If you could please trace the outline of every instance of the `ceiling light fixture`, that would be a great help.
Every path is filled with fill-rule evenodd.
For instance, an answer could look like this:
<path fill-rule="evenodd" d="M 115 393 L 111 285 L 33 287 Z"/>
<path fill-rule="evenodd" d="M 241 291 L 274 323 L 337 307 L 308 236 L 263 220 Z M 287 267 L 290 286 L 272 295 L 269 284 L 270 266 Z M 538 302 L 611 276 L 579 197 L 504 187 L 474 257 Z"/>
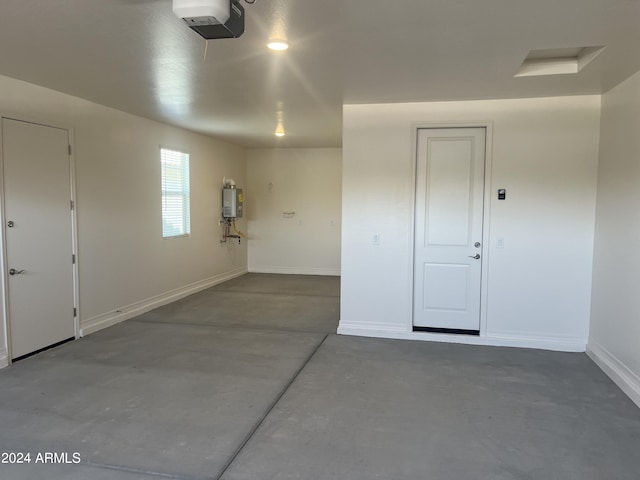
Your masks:
<path fill-rule="evenodd" d="M 282 124 L 278 124 L 278 125 L 275 131 L 275 134 L 277 137 L 281 137 L 285 136 L 285 132 L 283 127 Z"/>
<path fill-rule="evenodd" d="M 275 40 L 270 40 L 268 44 L 267 45 L 269 49 L 276 51 L 283 51 L 288 49 L 289 45 L 287 41 L 279 39 L 273 39 Z"/>

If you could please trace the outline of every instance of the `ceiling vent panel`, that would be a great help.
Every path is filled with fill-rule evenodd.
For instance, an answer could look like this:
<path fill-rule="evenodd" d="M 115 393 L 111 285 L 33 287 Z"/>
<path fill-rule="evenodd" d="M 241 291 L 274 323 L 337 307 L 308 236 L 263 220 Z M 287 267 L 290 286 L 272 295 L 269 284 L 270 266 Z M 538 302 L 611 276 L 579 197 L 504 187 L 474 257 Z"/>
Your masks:
<path fill-rule="evenodd" d="M 531 50 L 515 76 L 516 77 L 550 75 L 573 74 L 577 74 L 597 57 L 605 48 L 605 46 L 592 46 L 588 47 L 565 48 L 538 50 Z"/>

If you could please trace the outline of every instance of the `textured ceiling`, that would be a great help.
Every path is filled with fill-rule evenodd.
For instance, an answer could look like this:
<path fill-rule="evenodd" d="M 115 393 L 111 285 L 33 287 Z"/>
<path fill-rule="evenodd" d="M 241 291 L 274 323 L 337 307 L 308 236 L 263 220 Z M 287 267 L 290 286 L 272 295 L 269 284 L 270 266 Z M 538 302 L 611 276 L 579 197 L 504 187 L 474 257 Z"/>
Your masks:
<path fill-rule="evenodd" d="M 170 0 L 1 0 L 0 5 L 0 74 L 31 82 L 129 112 L 221 138 L 247 146 L 340 146 L 342 103 L 368 103 L 598 94 L 612 87 L 640 69 L 640 27 L 640 0 L 539 0 L 530 2 L 507 0 L 259 0 L 253 5 L 246 4 L 246 34 L 239 39 L 209 41 L 205 60 L 205 42 L 173 15 Z M 578 47 L 604 45 L 608 48 L 578 75 L 513 78 L 529 50 Z M 279 54 L 264 47 L 270 36 L 289 38 L 291 49 Z M 281 115 L 287 136 L 279 140 L 272 134 Z"/>

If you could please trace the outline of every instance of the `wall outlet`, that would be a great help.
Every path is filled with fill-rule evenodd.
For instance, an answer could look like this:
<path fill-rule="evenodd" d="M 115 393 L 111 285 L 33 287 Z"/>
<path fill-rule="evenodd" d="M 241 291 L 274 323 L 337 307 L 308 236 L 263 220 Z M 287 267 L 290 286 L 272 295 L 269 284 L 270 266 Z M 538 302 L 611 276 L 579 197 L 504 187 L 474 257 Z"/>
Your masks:
<path fill-rule="evenodd" d="M 380 243 L 381 237 L 379 233 L 372 235 L 372 245 L 380 245 Z"/>

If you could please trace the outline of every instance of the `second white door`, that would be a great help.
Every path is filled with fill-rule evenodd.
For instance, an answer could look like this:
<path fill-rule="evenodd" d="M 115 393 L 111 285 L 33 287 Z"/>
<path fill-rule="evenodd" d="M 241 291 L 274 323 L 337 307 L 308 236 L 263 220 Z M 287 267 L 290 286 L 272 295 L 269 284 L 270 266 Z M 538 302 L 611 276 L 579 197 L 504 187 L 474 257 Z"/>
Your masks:
<path fill-rule="evenodd" d="M 418 129 L 414 271 L 414 327 L 441 330 L 479 332 L 480 322 L 483 208 L 484 202 L 485 128 L 460 128 L 456 129 Z"/>
<path fill-rule="evenodd" d="M 2 133 L 6 254 L 9 323 L 12 360 L 74 337 L 73 257 L 69 139 L 68 130 L 9 119 L 2 119 Z"/>

